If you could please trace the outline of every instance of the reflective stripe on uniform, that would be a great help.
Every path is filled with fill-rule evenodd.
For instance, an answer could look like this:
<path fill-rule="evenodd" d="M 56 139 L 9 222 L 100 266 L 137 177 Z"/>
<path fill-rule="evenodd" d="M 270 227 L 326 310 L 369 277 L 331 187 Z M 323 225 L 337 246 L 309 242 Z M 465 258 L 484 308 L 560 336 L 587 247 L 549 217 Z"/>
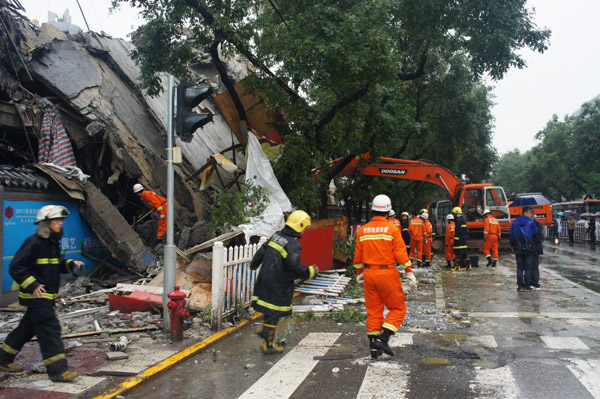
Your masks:
<path fill-rule="evenodd" d="M 31 276 L 30 276 L 24 280 L 21 284 L 21 287 L 26 288 L 30 285 L 35 281 L 36 281 L 35 277 Z"/>
<path fill-rule="evenodd" d="M 378 240 L 393 241 L 393 237 L 390 235 L 383 235 L 379 234 L 381 235 L 369 235 L 361 236 L 359 240 L 361 242 L 365 241 Z"/>
<path fill-rule="evenodd" d="M 36 262 L 38 264 L 58 264 L 59 262 L 59 258 L 38 258 Z"/>
<path fill-rule="evenodd" d="M 58 294 L 45 293 L 41 293 L 41 297 L 37 297 L 33 294 L 30 294 L 22 292 L 19 292 L 19 297 L 25 299 L 48 299 L 53 300 L 57 298 Z"/>
<path fill-rule="evenodd" d="M 382 328 L 385 328 L 394 332 L 395 334 L 398 330 L 398 328 L 392 325 L 387 323 L 383 323 Z"/>
<path fill-rule="evenodd" d="M 367 331 L 367 335 L 380 335 L 381 333 L 381 329 L 380 331 L 368 332 Z"/>
<path fill-rule="evenodd" d="M 64 353 L 60 353 L 47 359 L 43 359 L 45 360 L 43 361 L 45 365 L 49 365 L 56 362 L 60 360 L 66 359 L 66 354 Z"/>
<path fill-rule="evenodd" d="M 257 304 L 272 310 L 280 311 L 284 311 L 283 312 L 292 310 L 292 306 L 280 306 L 272 304 L 271 304 L 260 299 L 256 296 L 252 296 L 252 301 L 255 301 Z"/>
<path fill-rule="evenodd" d="M 364 266 L 364 264 L 362 263 L 358 263 L 360 264 L 354 264 L 354 268 L 359 269 L 359 268 L 363 268 Z"/>
<path fill-rule="evenodd" d="M 452 248 L 457 249 L 466 249 L 467 247 L 467 245 L 462 245 L 464 246 L 455 246 Z"/>
<path fill-rule="evenodd" d="M 6 352 L 13 355 L 17 355 L 19 352 L 19 351 L 11 347 L 7 344 L 4 341 L 0 348 L 4 350 Z"/>
<path fill-rule="evenodd" d="M 268 246 L 269 246 L 273 248 L 279 252 L 283 258 L 286 258 L 287 256 L 287 251 L 280 245 L 272 241 L 269 241 Z"/>

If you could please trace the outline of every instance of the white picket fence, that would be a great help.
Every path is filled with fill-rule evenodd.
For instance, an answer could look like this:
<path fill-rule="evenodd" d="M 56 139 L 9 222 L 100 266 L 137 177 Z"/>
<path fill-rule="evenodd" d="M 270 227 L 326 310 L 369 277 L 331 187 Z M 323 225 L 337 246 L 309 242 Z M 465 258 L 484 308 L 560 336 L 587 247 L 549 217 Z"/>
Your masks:
<path fill-rule="evenodd" d="M 242 306 L 247 307 L 250 305 L 255 282 L 259 269 L 255 270 L 250 270 L 250 263 L 254 255 L 260 246 L 267 240 L 263 236 L 257 244 L 231 247 L 225 248 L 222 241 L 215 242 L 213 247 L 212 270 L 212 283 L 211 326 L 212 330 L 220 330 L 223 318 L 234 312 L 238 303 Z"/>

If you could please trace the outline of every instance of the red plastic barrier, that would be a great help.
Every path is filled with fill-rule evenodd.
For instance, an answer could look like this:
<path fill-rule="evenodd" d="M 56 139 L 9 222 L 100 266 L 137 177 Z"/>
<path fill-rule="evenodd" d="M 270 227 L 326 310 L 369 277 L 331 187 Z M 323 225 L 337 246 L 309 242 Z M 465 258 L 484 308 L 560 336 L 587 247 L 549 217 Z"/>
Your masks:
<path fill-rule="evenodd" d="M 332 268 L 333 248 L 333 239 L 334 225 L 326 227 L 305 231 L 299 241 L 302 246 L 302 250 L 300 258 L 301 262 L 306 265 L 317 265 L 320 270 L 328 270 Z"/>

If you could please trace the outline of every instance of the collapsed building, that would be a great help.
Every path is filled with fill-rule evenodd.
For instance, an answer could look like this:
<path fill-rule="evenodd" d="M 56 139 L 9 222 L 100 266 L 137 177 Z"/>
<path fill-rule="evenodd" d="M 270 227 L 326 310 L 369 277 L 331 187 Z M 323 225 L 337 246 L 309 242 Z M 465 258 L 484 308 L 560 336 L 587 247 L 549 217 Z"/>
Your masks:
<path fill-rule="evenodd" d="M 156 214 L 144 215 L 147 210 L 131 189 L 136 182 L 166 197 L 167 185 L 167 90 L 155 97 L 148 96 L 138 85 L 139 69 L 130 56 L 134 43 L 93 32 L 68 34 L 49 24 L 36 25 L 23 16 L 18 2 L 0 0 L 1 33 L 0 38 L 0 199 L 4 211 L 0 247 L 3 258 L 3 277 L 7 280 L 10 257 L 5 248 L 20 244 L 10 229 L 14 220 L 26 223 L 30 234 L 34 229 L 30 215 L 46 201 L 63 201 L 78 210 L 76 224 L 81 219 L 91 230 L 93 237 L 75 238 L 64 248 L 82 252 L 99 247 L 113 260 L 103 262 L 106 267 L 124 267 L 140 274 L 160 262 L 162 244 L 156 239 Z M 182 250 L 210 239 L 207 222 L 211 204 L 211 193 L 239 189 L 245 181 L 247 129 L 240 121 L 223 79 L 234 84 L 248 113 L 257 117 L 252 127 L 258 135 L 267 135 L 277 130 L 273 117 L 267 115 L 262 98 L 243 86 L 241 81 L 251 73 L 250 65 L 241 58 L 224 60 L 227 74 L 220 73 L 209 55 L 199 54 L 195 63 L 189 65 L 189 79 L 194 85 L 210 85 L 217 96 L 203 101 L 198 107 L 213 114 L 213 121 L 194 134 L 189 143 L 176 138 L 176 145 L 182 148 L 182 162 L 175 165 L 175 245 Z M 226 158 L 236 166 L 223 170 L 216 159 Z M 102 263 L 103 255 L 88 256 Z M 212 173 L 217 177 L 213 180 L 206 182 Z M 3 293 L 11 290 L 3 283 Z M 162 86 L 166 89 L 167 80 L 165 75 Z M 97 267 L 99 262 L 86 262 Z"/>

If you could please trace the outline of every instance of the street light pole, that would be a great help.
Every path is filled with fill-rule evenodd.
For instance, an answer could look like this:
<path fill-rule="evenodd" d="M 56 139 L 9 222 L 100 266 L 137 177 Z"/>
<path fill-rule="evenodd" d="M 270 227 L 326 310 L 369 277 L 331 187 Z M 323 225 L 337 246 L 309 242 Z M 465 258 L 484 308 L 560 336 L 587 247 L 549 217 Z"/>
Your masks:
<path fill-rule="evenodd" d="M 163 289 L 162 301 L 163 309 L 163 331 L 169 334 L 171 326 L 169 313 L 167 305 L 169 301 L 167 294 L 174 290 L 176 278 L 176 252 L 174 244 L 174 176 L 173 153 L 174 130 L 173 127 L 174 95 L 174 76 L 169 74 L 168 79 L 167 130 L 167 232 L 167 241 L 164 250 Z"/>

